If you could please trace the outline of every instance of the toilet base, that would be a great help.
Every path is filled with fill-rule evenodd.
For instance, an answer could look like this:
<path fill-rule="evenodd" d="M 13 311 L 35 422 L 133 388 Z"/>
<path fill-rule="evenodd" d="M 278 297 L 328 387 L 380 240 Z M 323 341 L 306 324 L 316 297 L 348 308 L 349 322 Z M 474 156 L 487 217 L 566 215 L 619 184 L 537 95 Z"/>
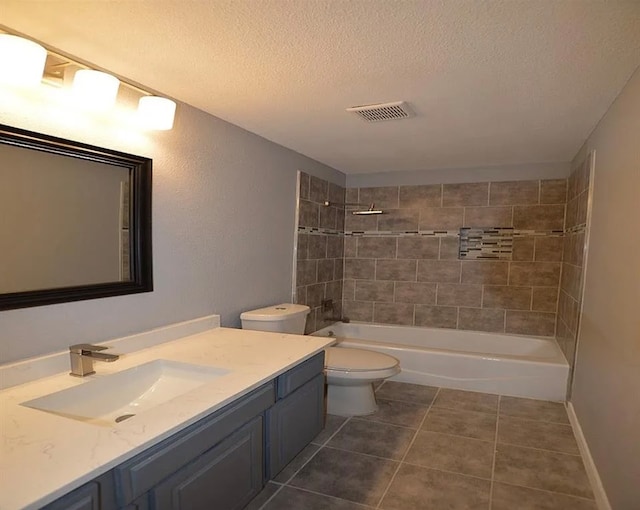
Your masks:
<path fill-rule="evenodd" d="M 362 416 L 372 414 L 376 412 L 378 408 L 375 398 L 372 383 L 368 383 L 357 385 L 342 386 L 329 383 L 327 386 L 327 413 L 340 416 Z"/>

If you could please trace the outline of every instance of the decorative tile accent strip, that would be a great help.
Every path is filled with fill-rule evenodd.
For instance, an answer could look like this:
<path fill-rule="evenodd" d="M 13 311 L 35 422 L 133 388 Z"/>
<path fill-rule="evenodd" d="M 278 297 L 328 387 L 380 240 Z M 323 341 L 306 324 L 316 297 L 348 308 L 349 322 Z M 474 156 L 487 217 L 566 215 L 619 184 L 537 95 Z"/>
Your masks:
<path fill-rule="evenodd" d="M 324 228 L 310 227 L 298 226 L 298 234 L 320 235 L 344 236 L 343 231 L 334 229 Z"/>
<path fill-rule="evenodd" d="M 532 230 L 512 229 L 512 235 L 515 237 L 528 237 L 532 236 L 537 237 L 541 236 L 554 237 L 563 237 L 565 230 Z"/>
<path fill-rule="evenodd" d="M 492 259 L 511 260 L 512 256 L 513 240 L 513 228 L 497 228 L 491 229 L 469 228 L 460 228 L 459 259 Z"/>
<path fill-rule="evenodd" d="M 423 237 L 459 237 L 459 230 L 408 230 L 406 231 L 348 231 L 344 232 L 344 237 L 408 237 L 412 236 Z"/>
<path fill-rule="evenodd" d="M 418 230 L 396 231 L 344 231 L 331 229 L 311 227 L 304 227 L 300 226 L 297 231 L 302 234 L 321 235 L 337 235 L 347 237 L 409 237 L 413 236 L 422 237 L 451 237 L 458 238 L 460 235 L 460 229 L 450 230 Z M 510 227 L 499 227 L 485 230 L 491 231 L 509 231 L 512 237 L 563 237 L 565 233 L 563 230 L 547 230 L 543 231 L 514 229 Z M 584 229 L 584 225 L 567 229 L 567 232 L 579 231 Z"/>
<path fill-rule="evenodd" d="M 580 224 L 566 229 L 565 232 L 567 234 L 576 233 L 586 231 L 586 224 Z"/>

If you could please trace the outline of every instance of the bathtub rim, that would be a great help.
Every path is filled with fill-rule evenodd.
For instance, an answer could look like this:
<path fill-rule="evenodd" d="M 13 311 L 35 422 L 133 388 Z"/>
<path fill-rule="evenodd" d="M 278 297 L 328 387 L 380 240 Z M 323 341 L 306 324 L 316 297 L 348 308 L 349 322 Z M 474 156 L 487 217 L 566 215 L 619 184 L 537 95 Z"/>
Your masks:
<path fill-rule="evenodd" d="M 555 338 L 556 337 L 543 337 L 539 336 L 498 333 L 470 330 L 459 330 L 451 328 L 435 328 L 416 326 L 394 325 L 353 321 L 347 324 L 351 324 L 377 328 L 408 328 L 416 330 L 455 331 L 486 337 L 495 336 L 511 337 L 540 340 L 550 343 L 555 351 L 555 355 L 546 357 L 526 355 L 491 353 L 479 351 L 468 351 L 457 349 L 448 349 L 433 347 L 420 347 L 415 345 L 399 343 L 393 343 L 369 339 L 335 335 L 336 342 L 334 347 L 345 341 L 352 341 L 358 345 L 358 342 L 384 346 L 392 350 L 407 350 L 430 351 L 440 354 L 496 360 L 506 360 L 523 363 L 532 362 L 554 365 L 570 366 Z M 342 324 L 336 322 L 313 333 L 310 335 L 330 337 L 319 333 L 327 332 L 336 324 Z"/>

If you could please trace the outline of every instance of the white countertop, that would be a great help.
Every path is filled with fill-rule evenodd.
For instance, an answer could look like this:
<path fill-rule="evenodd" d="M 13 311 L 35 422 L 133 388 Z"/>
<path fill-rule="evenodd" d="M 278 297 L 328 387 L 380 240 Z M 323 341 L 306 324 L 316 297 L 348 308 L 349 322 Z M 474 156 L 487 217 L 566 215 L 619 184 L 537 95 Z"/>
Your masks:
<path fill-rule="evenodd" d="M 95 363 L 96 374 L 82 378 L 71 377 L 66 372 L 42 378 L 0 391 L 0 510 L 30 509 L 41 507 L 96 477 L 277 376 L 331 344 L 333 338 L 291 335 L 224 328 L 217 328 L 127 354 L 114 363 Z M 192 391 L 111 427 L 89 424 L 23 406 L 20 403 L 157 359 L 164 359 L 227 369 L 231 372 Z"/>

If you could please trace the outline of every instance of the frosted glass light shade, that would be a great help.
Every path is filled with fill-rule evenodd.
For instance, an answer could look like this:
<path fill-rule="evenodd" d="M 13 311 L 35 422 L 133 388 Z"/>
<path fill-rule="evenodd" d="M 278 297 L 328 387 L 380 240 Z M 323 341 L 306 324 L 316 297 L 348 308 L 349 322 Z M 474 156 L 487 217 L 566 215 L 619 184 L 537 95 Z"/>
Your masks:
<path fill-rule="evenodd" d="M 141 125 L 147 129 L 158 130 L 168 130 L 172 129 L 175 115 L 176 103 L 172 100 L 156 96 L 144 96 L 140 98 L 138 108 L 138 115 Z"/>
<path fill-rule="evenodd" d="M 0 83 L 16 86 L 24 86 L 31 87 L 39 85 L 43 75 L 47 52 L 45 48 L 35 42 L 14 35 L 6 34 L 0 34 Z"/>
<path fill-rule="evenodd" d="M 94 70 L 84 69 L 76 72 L 73 82 L 72 89 L 72 93 L 75 101 L 79 104 L 86 108 L 94 110 L 106 110 L 113 106 L 115 102 L 120 82 L 116 77 L 103 72 Z"/>

